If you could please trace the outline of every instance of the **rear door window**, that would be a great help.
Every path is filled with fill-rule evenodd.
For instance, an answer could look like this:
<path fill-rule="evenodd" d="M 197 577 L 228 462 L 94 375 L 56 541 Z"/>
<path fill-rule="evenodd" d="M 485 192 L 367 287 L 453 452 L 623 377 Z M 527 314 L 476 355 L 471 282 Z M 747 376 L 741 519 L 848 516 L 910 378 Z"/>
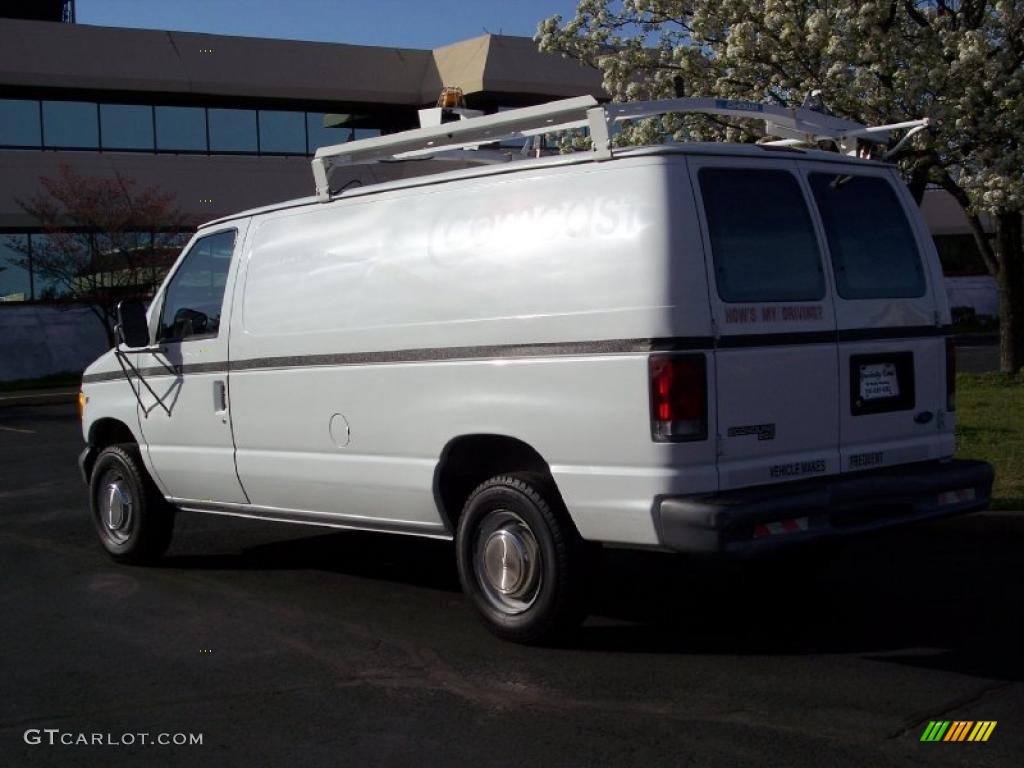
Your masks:
<path fill-rule="evenodd" d="M 899 199 L 888 181 L 881 177 L 823 173 L 811 173 L 809 179 L 826 233 L 839 295 L 846 299 L 913 298 L 924 296 L 926 286 L 921 259 L 914 235 Z"/>
<path fill-rule="evenodd" d="M 794 175 L 784 170 L 759 170 L 728 168 L 704 168 L 698 173 L 715 268 L 718 293 L 724 302 L 749 302 L 814 301 L 825 297 L 825 284 L 821 257 L 810 214 L 798 181 Z"/>

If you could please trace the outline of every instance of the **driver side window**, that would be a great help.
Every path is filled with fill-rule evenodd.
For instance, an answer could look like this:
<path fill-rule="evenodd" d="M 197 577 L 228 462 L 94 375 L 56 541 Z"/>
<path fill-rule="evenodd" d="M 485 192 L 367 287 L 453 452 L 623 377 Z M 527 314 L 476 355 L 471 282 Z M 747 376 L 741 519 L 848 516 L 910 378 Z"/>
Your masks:
<path fill-rule="evenodd" d="M 158 341 L 179 341 L 196 338 L 212 338 L 218 335 L 226 281 L 234 246 L 236 231 L 228 230 L 201 238 L 195 242 L 165 290 L 157 337 Z"/>

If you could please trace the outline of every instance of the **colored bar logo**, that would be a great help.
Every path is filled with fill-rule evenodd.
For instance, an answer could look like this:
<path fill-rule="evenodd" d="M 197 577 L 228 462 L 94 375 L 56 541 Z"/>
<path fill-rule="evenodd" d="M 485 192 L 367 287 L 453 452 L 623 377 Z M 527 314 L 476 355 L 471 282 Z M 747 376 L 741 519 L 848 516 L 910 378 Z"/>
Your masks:
<path fill-rule="evenodd" d="M 920 741 L 936 742 L 940 741 L 961 742 L 966 741 L 975 742 L 988 741 L 998 721 L 930 721 L 922 734 Z"/>

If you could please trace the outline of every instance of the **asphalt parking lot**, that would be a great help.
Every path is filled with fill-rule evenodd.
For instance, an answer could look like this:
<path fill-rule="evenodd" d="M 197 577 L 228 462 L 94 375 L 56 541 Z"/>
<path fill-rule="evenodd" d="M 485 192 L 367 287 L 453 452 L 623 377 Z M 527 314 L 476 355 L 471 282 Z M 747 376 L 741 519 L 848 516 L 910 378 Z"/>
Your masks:
<path fill-rule="evenodd" d="M 137 568 L 112 564 L 95 541 L 75 460 L 81 441 L 72 407 L 0 408 L 0 611 L 3 618 L 0 714 L 0 762 L 4 765 L 213 765 L 736 766 L 1020 765 L 1024 752 L 1024 513 L 986 513 L 848 543 L 820 572 L 751 567 L 713 568 L 668 555 L 609 552 L 595 590 L 593 618 L 562 648 L 524 648 L 495 640 L 481 626 L 459 592 L 449 544 L 181 513 L 173 546 L 161 567 Z M 202 734 L 201 746 L 26 744 L 29 729 L 59 729 L 60 734 Z M 999 723 L 986 743 L 921 743 L 929 720 L 993 720 Z"/>

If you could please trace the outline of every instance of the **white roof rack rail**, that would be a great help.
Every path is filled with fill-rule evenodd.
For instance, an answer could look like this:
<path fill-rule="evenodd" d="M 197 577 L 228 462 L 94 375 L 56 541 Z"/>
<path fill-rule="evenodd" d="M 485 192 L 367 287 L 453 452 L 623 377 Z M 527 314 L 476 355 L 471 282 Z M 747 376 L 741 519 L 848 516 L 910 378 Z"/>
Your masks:
<path fill-rule="evenodd" d="M 855 154 L 857 138 L 881 144 L 888 143 L 890 130 L 928 126 L 928 119 L 871 127 L 802 107 L 792 108 L 771 104 L 712 98 L 685 98 L 639 102 L 600 104 L 590 95 L 513 110 L 324 147 L 317 150 L 312 165 L 319 201 L 330 200 L 328 172 L 332 165 L 357 164 L 418 158 L 444 151 L 474 147 L 503 140 L 553 133 L 572 128 L 589 127 L 593 145 L 593 160 L 607 160 L 613 156 L 609 127 L 618 121 L 651 117 L 669 113 L 698 113 L 764 121 L 766 134 L 781 138 L 767 143 L 778 145 L 812 144 L 820 140 L 834 140 L 843 152 Z"/>

